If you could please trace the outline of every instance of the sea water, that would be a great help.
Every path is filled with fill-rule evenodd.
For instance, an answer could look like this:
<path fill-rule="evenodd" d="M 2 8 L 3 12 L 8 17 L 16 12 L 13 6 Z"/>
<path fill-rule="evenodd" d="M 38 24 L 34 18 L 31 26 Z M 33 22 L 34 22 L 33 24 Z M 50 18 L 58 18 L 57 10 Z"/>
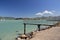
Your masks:
<path fill-rule="evenodd" d="M 0 21 L 0 40 L 15 40 L 16 36 L 19 34 L 20 34 L 24 33 L 24 27 L 23 22 L 25 21 L 21 20 L 8 20 L 4 21 Z M 26 28 L 26 33 L 28 33 L 37 29 L 37 26 L 35 25 L 27 25 Z M 44 23 L 48 23 L 45 21 L 40 21 L 39 19 L 39 22 Z M 48 26 L 46 26 L 41 26 L 41 28 L 44 28 Z M 31 21 L 30 20 L 30 22 L 31 22 Z M 32 22 L 33 22 L 33 21 L 32 20 Z M 35 22 L 36 24 L 36 21 Z M 50 22 L 50 24 L 51 24 L 51 23 Z"/>
<path fill-rule="evenodd" d="M 19 33 L 21 34 L 24 33 L 24 29 L 23 20 L 7 20 L 5 21 L 0 21 L 0 40 L 14 40 Z M 30 32 L 36 29 L 36 26 L 32 25 L 31 27 L 31 25 L 27 25 L 27 29 L 26 27 L 27 32 Z"/>

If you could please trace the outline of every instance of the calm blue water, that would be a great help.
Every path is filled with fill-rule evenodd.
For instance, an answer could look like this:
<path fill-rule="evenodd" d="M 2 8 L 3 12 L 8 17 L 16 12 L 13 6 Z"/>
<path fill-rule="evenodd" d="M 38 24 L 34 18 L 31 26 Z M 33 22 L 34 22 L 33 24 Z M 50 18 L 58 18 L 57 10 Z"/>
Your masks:
<path fill-rule="evenodd" d="M 23 28 L 24 29 L 23 21 L 24 22 L 23 20 L 7 20 L 5 21 L 0 21 L 0 39 L 3 40 L 14 40 L 17 35 L 17 34 L 22 33 L 24 32 Z M 27 33 L 33 31 L 37 29 L 37 26 L 35 25 L 27 25 L 27 29 L 26 27 Z M 30 23 L 34 22 L 33 23 L 39 23 L 39 22 L 42 23 L 52 24 L 52 22 L 42 21 L 38 20 L 40 21 L 36 22 L 37 21 L 29 21 Z M 41 26 L 41 28 L 44 28 L 48 26 L 46 26 Z M 26 22 L 28 22 L 27 20 Z M 53 21 L 53 23 L 54 23 L 54 22 Z M 17 31 L 19 32 L 16 32 Z"/>

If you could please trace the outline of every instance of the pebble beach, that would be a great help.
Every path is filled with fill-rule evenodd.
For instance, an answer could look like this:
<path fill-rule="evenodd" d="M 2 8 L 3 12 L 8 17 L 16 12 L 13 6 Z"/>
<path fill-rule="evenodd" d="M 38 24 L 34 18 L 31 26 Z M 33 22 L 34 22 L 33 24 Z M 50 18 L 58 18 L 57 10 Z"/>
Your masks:
<path fill-rule="evenodd" d="M 60 27 L 52 27 L 52 28 L 41 31 L 38 31 L 32 39 L 29 40 L 60 40 Z"/>

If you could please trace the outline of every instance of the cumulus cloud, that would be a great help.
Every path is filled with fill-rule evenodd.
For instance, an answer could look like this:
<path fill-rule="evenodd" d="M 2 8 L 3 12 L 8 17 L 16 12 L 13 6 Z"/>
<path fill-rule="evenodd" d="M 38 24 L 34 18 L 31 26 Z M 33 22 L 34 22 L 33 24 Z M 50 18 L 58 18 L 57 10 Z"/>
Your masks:
<path fill-rule="evenodd" d="M 43 14 L 40 12 L 35 14 L 36 15 L 40 16 L 38 15 L 42 16 Z"/>
<path fill-rule="evenodd" d="M 45 11 L 41 13 L 45 14 L 53 14 L 53 12 L 52 11 L 45 10 Z"/>
<path fill-rule="evenodd" d="M 46 14 L 53 15 L 53 12 L 56 12 L 54 10 L 52 11 L 44 10 L 46 11 L 36 13 L 35 15 L 39 16 L 40 15 L 41 16 Z"/>

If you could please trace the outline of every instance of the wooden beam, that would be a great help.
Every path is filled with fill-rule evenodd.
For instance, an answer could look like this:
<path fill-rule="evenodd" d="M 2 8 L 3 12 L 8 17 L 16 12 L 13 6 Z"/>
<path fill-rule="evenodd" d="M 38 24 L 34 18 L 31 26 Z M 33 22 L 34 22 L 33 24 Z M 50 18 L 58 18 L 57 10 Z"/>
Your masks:
<path fill-rule="evenodd" d="M 36 25 L 38 26 L 38 31 L 40 31 L 40 25 Z"/>
<path fill-rule="evenodd" d="M 26 34 L 26 24 L 24 22 L 24 34 Z"/>

